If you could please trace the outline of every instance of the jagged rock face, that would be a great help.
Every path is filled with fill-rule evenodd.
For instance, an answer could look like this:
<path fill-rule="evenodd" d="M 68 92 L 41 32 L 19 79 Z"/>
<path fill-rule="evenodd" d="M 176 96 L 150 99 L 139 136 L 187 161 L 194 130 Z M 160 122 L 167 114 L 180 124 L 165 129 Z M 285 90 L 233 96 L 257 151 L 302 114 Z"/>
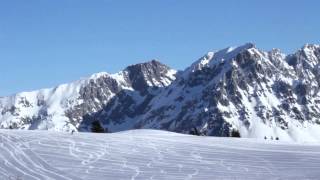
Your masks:
<path fill-rule="evenodd" d="M 81 87 L 79 93 L 78 101 L 82 102 L 78 104 L 71 108 L 66 110 L 65 114 L 69 118 L 71 123 L 76 127 L 82 121 L 84 116 L 95 112 L 98 111 L 106 105 L 112 97 L 119 93 L 122 89 L 122 87 L 120 83 L 115 79 L 108 75 L 104 75 L 96 79 L 91 79 L 87 85 Z"/>
<path fill-rule="evenodd" d="M 93 113 L 86 114 L 83 119 L 79 128 L 80 130 L 84 131 L 88 130 L 92 121 L 98 120 L 103 123 L 110 133 L 111 132 L 125 130 L 129 128 L 133 128 L 133 126 L 136 122 L 138 117 L 147 111 L 150 101 L 155 97 L 157 93 L 161 91 L 172 82 L 175 78 L 175 71 L 157 61 L 153 60 L 148 63 L 134 65 L 127 67 L 124 71 L 125 76 L 124 77 L 128 87 L 131 87 L 131 89 L 122 89 L 113 96 L 107 104 L 100 108 L 100 110 Z"/>
<path fill-rule="evenodd" d="M 169 85 L 173 79 L 172 80 L 172 75 L 168 74 L 169 67 L 165 66 L 157 61 L 153 60 L 149 63 L 146 63 L 134 65 L 127 67 L 125 71 L 127 72 L 131 85 L 133 89 L 141 92 L 145 92 L 149 87 L 163 87 Z"/>
<path fill-rule="evenodd" d="M 91 78 L 67 85 L 63 85 L 51 90 L 41 90 L 37 92 L 19 94 L 15 96 L 0 99 L 0 119 L 2 127 L 7 129 L 10 125 L 14 128 L 68 130 L 75 128 L 81 131 L 88 131 L 92 122 L 98 120 L 110 132 L 139 128 L 153 128 L 185 133 L 189 133 L 195 130 L 205 135 L 216 136 L 230 136 L 233 130 L 239 131 L 242 137 L 273 138 L 278 137 L 285 140 L 295 140 L 299 141 L 320 140 L 320 95 L 319 91 L 320 71 L 320 47 L 316 45 L 306 45 L 295 53 L 290 55 L 284 55 L 277 48 L 267 52 L 259 50 L 252 44 L 246 44 L 236 48 L 228 48 L 215 52 L 210 52 L 201 58 L 185 70 L 178 73 L 166 66 L 154 60 L 146 63 L 129 66 L 118 74 L 110 75 L 105 73 L 92 76 Z M 53 100 L 59 96 L 58 102 Z"/>

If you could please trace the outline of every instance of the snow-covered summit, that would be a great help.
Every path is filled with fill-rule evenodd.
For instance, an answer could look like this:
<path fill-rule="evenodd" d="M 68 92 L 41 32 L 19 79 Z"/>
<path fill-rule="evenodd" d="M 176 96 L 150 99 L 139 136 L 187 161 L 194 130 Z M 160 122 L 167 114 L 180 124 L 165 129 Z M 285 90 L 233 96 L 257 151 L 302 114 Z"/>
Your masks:
<path fill-rule="evenodd" d="M 215 64 L 220 63 L 225 61 L 229 61 L 237 55 L 242 52 L 248 50 L 252 48 L 255 48 L 255 45 L 252 43 L 246 43 L 246 44 L 236 47 L 228 47 L 224 49 L 217 51 L 211 51 L 209 52 L 194 63 L 189 67 L 188 67 L 186 71 L 187 73 L 192 72 L 199 70 L 200 70 L 205 67 L 209 68 L 210 67 L 214 66 Z"/>

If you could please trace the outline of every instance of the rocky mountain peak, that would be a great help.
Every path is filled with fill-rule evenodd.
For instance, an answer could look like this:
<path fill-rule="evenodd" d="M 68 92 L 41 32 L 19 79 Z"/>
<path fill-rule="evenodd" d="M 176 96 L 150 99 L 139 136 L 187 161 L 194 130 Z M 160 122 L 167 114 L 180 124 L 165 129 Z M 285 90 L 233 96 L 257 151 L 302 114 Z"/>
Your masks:
<path fill-rule="evenodd" d="M 162 87 L 166 86 L 172 82 L 175 78 L 175 75 L 176 71 L 163 64 L 156 60 L 152 60 L 147 62 L 138 64 L 132 65 L 126 68 L 124 71 L 127 72 L 128 78 L 128 79 L 131 83 L 133 88 L 139 91 L 144 91 L 149 87 Z"/>
<path fill-rule="evenodd" d="M 304 45 L 301 49 L 306 49 L 313 50 L 313 51 L 320 48 L 320 45 L 316 44 L 310 44 L 308 43 Z"/>

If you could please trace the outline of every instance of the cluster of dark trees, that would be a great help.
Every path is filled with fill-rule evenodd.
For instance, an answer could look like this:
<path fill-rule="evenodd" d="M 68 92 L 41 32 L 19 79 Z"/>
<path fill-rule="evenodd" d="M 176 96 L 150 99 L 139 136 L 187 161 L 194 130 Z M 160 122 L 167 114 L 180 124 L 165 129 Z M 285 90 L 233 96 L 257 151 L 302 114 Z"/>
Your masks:
<path fill-rule="evenodd" d="M 201 132 L 195 127 L 193 127 L 190 131 L 189 133 L 192 135 L 200 136 L 204 136 L 205 134 Z M 234 129 L 233 129 L 230 134 L 231 137 L 235 137 L 240 138 L 241 136 L 239 131 Z"/>
<path fill-rule="evenodd" d="M 231 133 L 231 137 L 235 137 L 240 138 L 241 136 L 239 131 L 234 129 L 233 129 Z"/>
<path fill-rule="evenodd" d="M 107 128 L 103 128 L 100 122 L 96 120 L 97 121 L 93 121 L 91 124 L 91 132 L 98 133 L 107 133 L 108 131 L 108 129 Z"/>
<path fill-rule="evenodd" d="M 199 131 L 196 127 L 194 127 L 190 130 L 190 134 L 193 135 L 199 136 L 203 136 L 204 134 Z M 241 136 L 240 132 L 238 131 L 239 130 L 233 129 L 230 134 L 231 138 L 232 137 L 240 138 Z M 272 140 L 280 140 L 279 137 L 275 137 L 275 139 L 272 135 L 270 138 Z M 268 139 L 266 135 L 264 138 L 266 140 Z"/>
<path fill-rule="evenodd" d="M 190 130 L 190 134 L 193 135 L 200 136 L 204 134 L 200 133 L 200 131 L 195 127 L 194 127 Z"/>

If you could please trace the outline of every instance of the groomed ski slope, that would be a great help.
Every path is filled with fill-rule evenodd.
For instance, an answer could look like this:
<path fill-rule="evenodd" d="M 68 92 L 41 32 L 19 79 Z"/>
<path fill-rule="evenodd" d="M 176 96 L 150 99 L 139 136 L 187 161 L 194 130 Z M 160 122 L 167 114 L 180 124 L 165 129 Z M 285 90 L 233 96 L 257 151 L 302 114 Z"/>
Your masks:
<path fill-rule="evenodd" d="M 108 179 L 112 180 L 123 179 L 197 179 L 201 180 L 224 179 L 320 179 L 320 146 L 315 144 L 299 144 L 267 140 L 202 137 L 192 136 L 153 130 L 136 130 L 110 134 L 75 133 L 73 134 L 43 131 L 32 131 L 0 130 L 0 179 L 18 179 L 27 180 L 36 179 L 40 180 L 53 179 L 64 180 L 69 179 L 82 180 L 88 180 Z"/>

